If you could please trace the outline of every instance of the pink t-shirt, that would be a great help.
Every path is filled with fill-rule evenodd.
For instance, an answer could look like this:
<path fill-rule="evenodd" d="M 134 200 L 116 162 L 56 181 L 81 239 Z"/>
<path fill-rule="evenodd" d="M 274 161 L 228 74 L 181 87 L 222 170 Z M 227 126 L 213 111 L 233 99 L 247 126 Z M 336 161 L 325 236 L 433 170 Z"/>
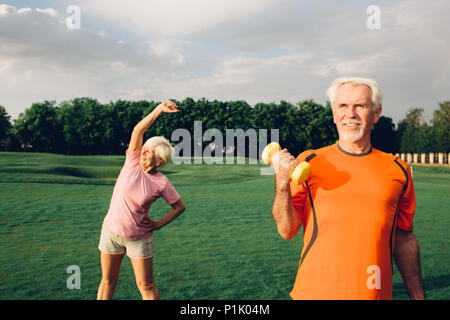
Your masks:
<path fill-rule="evenodd" d="M 161 197 L 170 205 L 174 203 L 181 198 L 171 183 L 162 173 L 158 172 L 151 174 L 144 171 L 139 164 L 140 156 L 140 149 L 130 153 L 126 152 L 126 157 L 124 165 L 117 179 L 113 192 L 108 212 L 104 220 L 104 222 L 109 229 L 120 236 L 134 240 L 143 239 L 151 236 L 152 232 L 148 230 L 145 226 L 149 222 L 149 218 L 148 214 L 151 204 Z"/>

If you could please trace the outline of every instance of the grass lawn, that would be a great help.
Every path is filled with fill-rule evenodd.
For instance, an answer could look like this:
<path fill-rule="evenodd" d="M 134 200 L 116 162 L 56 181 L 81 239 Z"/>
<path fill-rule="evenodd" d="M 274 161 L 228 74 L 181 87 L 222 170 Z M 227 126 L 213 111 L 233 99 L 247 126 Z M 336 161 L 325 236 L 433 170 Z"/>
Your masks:
<path fill-rule="evenodd" d="M 187 207 L 186 212 L 171 224 L 155 233 L 154 274 L 162 299 L 290 299 L 289 293 L 296 275 L 302 243 L 300 235 L 288 241 L 278 236 L 270 211 L 273 199 L 273 176 L 261 175 L 259 165 L 178 165 L 170 164 L 162 170 L 180 193 Z M 0 244 L 2 249 L 0 257 L 0 299 L 95 299 L 101 275 L 98 242 L 102 221 L 107 211 L 115 180 L 124 161 L 124 156 L 69 156 L 33 153 L 10 153 L 0 152 Z M 420 245 L 424 283 L 428 299 L 450 299 L 449 248 L 448 238 L 450 199 L 450 170 L 441 168 L 424 168 L 414 167 L 414 174 L 417 202 L 415 232 Z M 121 272 L 114 299 L 140 299 L 129 259 L 125 258 L 122 263 Z M 66 269 L 72 265 L 80 266 L 81 273 L 81 289 L 68 290 L 66 282 L 70 275 Z M 394 268 L 394 299 L 408 299 L 398 271 Z M 150 209 L 150 217 L 157 219 L 171 208 L 160 198 Z"/>

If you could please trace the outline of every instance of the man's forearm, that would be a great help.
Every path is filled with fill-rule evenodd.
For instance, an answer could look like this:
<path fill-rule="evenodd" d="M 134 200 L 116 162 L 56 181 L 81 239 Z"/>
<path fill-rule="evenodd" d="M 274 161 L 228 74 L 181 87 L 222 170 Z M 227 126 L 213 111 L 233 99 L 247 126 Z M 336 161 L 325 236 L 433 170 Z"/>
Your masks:
<path fill-rule="evenodd" d="M 275 197 L 274 202 L 272 208 L 272 213 L 277 226 L 278 231 L 280 235 L 285 239 L 289 239 L 295 236 L 298 231 L 300 227 L 300 220 L 294 207 L 291 198 L 289 184 L 285 185 L 278 185 L 276 182 Z"/>
<path fill-rule="evenodd" d="M 396 234 L 395 248 L 394 257 L 398 268 L 401 274 L 410 298 L 416 300 L 425 298 L 423 287 L 420 263 L 420 256 L 417 241 L 413 232 L 407 232 L 397 229 Z"/>

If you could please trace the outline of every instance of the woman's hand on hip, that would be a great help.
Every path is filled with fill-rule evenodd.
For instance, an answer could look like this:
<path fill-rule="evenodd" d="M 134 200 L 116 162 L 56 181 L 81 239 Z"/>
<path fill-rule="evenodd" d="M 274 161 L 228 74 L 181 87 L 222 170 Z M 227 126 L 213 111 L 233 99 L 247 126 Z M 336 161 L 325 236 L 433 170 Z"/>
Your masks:
<path fill-rule="evenodd" d="M 148 222 L 143 225 L 148 231 L 152 232 L 160 229 L 161 227 L 160 222 L 159 224 L 158 220 L 153 220 L 149 218 Z"/>

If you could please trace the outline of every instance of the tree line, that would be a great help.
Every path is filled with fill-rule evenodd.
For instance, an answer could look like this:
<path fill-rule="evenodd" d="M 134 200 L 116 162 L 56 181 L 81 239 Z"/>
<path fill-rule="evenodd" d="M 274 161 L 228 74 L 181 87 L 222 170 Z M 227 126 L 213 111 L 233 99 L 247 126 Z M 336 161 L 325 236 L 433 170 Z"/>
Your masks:
<path fill-rule="evenodd" d="M 96 99 L 83 97 L 65 101 L 57 105 L 55 101 L 35 102 L 12 122 L 4 107 L 0 105 L 0 150 L 5 151 L 49 152 L 70 155 L 108 155 L 123 154 L 127 147 L 133 127 L 146 115 L 152 111 L 159 103 L 154 101 L 134 101 L 120 100 L 103 104 Z M 210 101 L 204 98 L 197 100 L 187 98 L 182 101 L 173 100 L 179 107 L 180 112 L 169 115 L 164 115 L 153 124 L 146 134 L 145 138 L 160 134 L 170 140 L 173 131 L 180 128 L 187 129 L 194 137 L 194 121 L 202 121 L 202 130 L 217 129 L 224 134 L 227 129 L 256 129 L 279 129 L 279 143 L 293 154 L 297 154 L 307 149 L 318 148 L 335 143 L 339 136 L 333 121 L 331 106 L 328 101 L 324 107 L 310 99 L 293 104 L 283 101 L 279 103 L 258 103 L 252 107 L 246 101 Z M 372 143 L 374 147 L 389 153 L 407 153 L 450 152 L 450 101 L 441 102 L 429 124 L 424 120 L 422 108 L 412 108 L 396 126 L 390 117 L 382 116 L 372 131 Z M 203 149 L 211 141 L 203 141 Z"/>

